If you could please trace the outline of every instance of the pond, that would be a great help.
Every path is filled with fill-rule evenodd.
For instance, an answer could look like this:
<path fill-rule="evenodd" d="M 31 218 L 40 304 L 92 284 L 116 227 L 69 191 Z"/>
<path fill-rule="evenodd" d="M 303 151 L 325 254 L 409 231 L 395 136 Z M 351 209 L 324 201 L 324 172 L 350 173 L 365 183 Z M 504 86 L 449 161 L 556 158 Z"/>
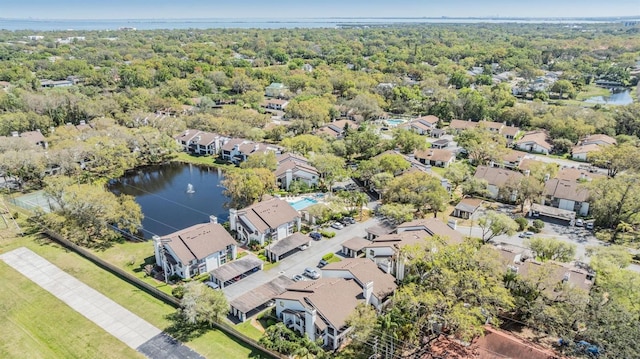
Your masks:
<path fill-rule="evenodd" d="M 633 99 L 631 95 L 631 90 L 627 89 L 613 89 L 611 95 L 607 96 L 599 96 L 591 97 L 585 100 L 585 102 L 592 103 L 602 104 L 619 105 L 627 105 L 632 103 Z"/>
<path fill-rule="evenodd" d="M 223 205 L 229 200 L 223 193 L 223 188 L 219 185 L 223 177 L 221 172 L 215 169 L 180 163 L 171 163 L 163 165 L 139 169 L 116 180 L 112 180 L 109 185 L 110 191 L 116 194 L 126 194 L 134 196 L 137 203 L 141 206 L 144 217 L 142 230 L 145 238 L 150 238 L 154 234 L 162 236 L 198 223 L 209 222 L 209 215 L 215 215 L 221 223 L 228 220 L 228 211 Z"/>

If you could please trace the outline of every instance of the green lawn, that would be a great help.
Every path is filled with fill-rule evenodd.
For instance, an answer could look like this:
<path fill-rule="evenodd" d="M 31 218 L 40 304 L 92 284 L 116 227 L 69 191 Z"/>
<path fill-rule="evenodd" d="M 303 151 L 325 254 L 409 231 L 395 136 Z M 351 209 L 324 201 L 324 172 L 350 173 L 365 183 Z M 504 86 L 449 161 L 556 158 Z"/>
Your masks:
<path fill-rule="evenodd" d="M 163 282 L 158 281 L 150 277 L 146 276 L 144 269 L 145 265 L 150 264 L 155 264 L 153 241 L 145 242 L 125 242 L 117 244 L 108 249 L 99 251 L 92 251 L 94 254 L 112 264 L 132 274 L 147 283 L 150 284 L 168 294 L 171 294 L 173 287 Z"/>
<path fill-rule="evenodd" d="M 250 319 L 245 322 L 237 325 L 235 327 L 236 331 L 237 330 L 241 333 L 257 341 L 261 338 L 263 333 L 251 324 L 252 319 Z"/>
<path fill-rule="evenodd" d="M 167 329 L 172 323 L 167 316 L 175 312 L 174 308 L 168 305 L 108 272 L 103 270 L 84 258 L 54 243 L 35 235 L 16 238 L 12 238 L 3 233 L 0 242 L 0 254 L 22 246 L 28 248 L 126 308 L 161 329 Z M 210 330 L 200 336 L 185 342 L 188 346 L 208 358 L 257 358 L 259 354 L 217 330 Z M 147 243 L 118 244 L 103 255 L 116 260 L 129 260 L 132 253 L 139 253 L 138 262 L 153 254 L 153 249 L 144 247 Z M 26 327 L 21 331 L 11 328 L 12 342 L 32 342 L 39 333 L 36 329 Z M 16 357 L 40 358 L 75 357 L 100 357 L 99 353 L 95 355 L 84 355 L 82 351 L 78 356 L 68 355 L 55 355 L 33 344 L 33 355 L 20 355 Z M 59 336 L 47 340 L 48 346 L 69 348 L 81 338 L 69 337 L 61 330 Z M 98 346 L 105 336 L 110 344 L 113 339 L 117 344 L 104 346 L 113 348 L 114 358 L 127 356 L 118 354 L 117 350 L 119 341 L 103 332 L 104 335 L 94 335 L 94 339 L 81 350 L 92 350 L 91 346 Z M 31 318 L 46 323 L 42 318 L 49 314 L 49 307 L 44 304 L 36 306 L 44 312 L 40 316 L 36 312 Z M 13 353 L 20 353 L 22 349 L 16 344 L 12 343 L 6 356 L 0 351 L 0 357 L 15 357 Z M 9 285 L 5 283 L 0 287 L 3 294 L 10 291 L 4 287 Z M 3 314 L 7 305 L 3 299 L 1 306 Z M 60 306 L 75 314 L 75 312 L 60 302 Z M 61 322 L 60 318 L 56 317 L 52 323 Z M 85 325 L 81 323 L 76 325 L 83 330 Z M 122 254 L 117 254 L 122 245 Z M 15 297 L 17 295 L 6 294 Z"/>
<path fill-rule="evenodd" d="M 4 280 L 0 281 L 0 322 L 0 336 L 2 340 L 0 347 L 0 357 L 7 358 L 145 358 L 142 354 L 136 352 L 72 309 L 55 297 L 0 260 L 0 277 Z"/>
<path fill-rule="evenodd" d="M 576 100 L 581 101 L 583 101 L 589 98 L 597 96 L 608 96 L 611 94 L 609 90 L 605 88 L 603 88 L 593 85 L 589 85 L 583 87 L 582 91 L 578 92 L 577 97 L 576 95 Z"/>

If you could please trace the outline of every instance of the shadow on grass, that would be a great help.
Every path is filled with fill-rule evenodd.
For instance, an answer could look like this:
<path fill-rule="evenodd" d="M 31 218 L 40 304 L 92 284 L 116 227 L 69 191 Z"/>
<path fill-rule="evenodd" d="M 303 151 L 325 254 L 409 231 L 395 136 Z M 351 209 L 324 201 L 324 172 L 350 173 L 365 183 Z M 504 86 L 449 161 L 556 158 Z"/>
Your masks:
<path fill-rule="evenodd" d="M 197 338 L 203 335 L 208 331 L 212 329 L 206 325 L 200 324 L 194 324 L 190 323 L 181 315 L 179 311 L 173 313 L 166 316 L 165 318 L 169 320 L 172 324 L 163 330 L 174 338 L 182 342 L 187 342 Z"/>

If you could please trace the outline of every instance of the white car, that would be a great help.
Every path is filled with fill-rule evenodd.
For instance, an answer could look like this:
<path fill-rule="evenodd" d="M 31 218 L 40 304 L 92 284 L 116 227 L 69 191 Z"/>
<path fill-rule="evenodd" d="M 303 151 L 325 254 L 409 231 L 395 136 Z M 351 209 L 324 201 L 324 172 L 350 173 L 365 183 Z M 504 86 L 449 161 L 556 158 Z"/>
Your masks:
<path fill-rule="evenodd" d="M 584 221 L 581 219 L 576 219 L 575 224 L 576 227 L 582 227 L 584 225 Z"/>
<path fill-rule="evenodd" d="M 305 268 L 305 269 L 303 274 L 308 277 L 312 279 L 318 279 L 320 278 L 320 274 L 319 273 L 316 269 L 309 267 Z"/>
<path fill-rule="evenodd" d="M 301 251 L 305 250 L 309 248 L 309 246 L 310 245 L 304 244 L 298 247 Z"/>
<path fill-rule="evenodd" d="M 338 222 L 336 222 L 331 225 L 332 228 L 337 229 L 339 230 L 344 228 L 344 225 Z"/>
<path fill-rule="evenodd" d="M 296 282 L 300 281 L 304 281 L 305 279 L 302 275 L 298 274 L 297 274 L 292 277 L 292 280 Z"/>
<path fill-rule="evenodd" d="M 520 233 L 519 237 L 522 238 L 529 238 L 535 235 L 533 234 L 535 233 L 528 231 L 526 232 Z"/>

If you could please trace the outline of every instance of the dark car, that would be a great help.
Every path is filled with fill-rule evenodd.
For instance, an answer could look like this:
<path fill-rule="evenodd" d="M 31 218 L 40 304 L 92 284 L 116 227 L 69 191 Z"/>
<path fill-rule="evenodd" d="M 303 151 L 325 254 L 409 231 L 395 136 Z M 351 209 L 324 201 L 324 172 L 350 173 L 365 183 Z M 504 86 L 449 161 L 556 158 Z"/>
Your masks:
<path fill-rule="evenodd" d="M 327 265 L 328 263 L 325 259 L 321 259 L 316 267 L 321 268 Z"/>
<path fill-rule="evenodd" d="M 322 239 L 322 235 L 318 232 L 310 232 L 309 235 L 313 240 L 318 241 Z"/>
<path fill-rule="evenodd" d="M 341 220 L 342 223 L 346 225 L 351 224 L 355 224 L 356 222 L 354 218 L 352 217 L 343 217 Z"/>

